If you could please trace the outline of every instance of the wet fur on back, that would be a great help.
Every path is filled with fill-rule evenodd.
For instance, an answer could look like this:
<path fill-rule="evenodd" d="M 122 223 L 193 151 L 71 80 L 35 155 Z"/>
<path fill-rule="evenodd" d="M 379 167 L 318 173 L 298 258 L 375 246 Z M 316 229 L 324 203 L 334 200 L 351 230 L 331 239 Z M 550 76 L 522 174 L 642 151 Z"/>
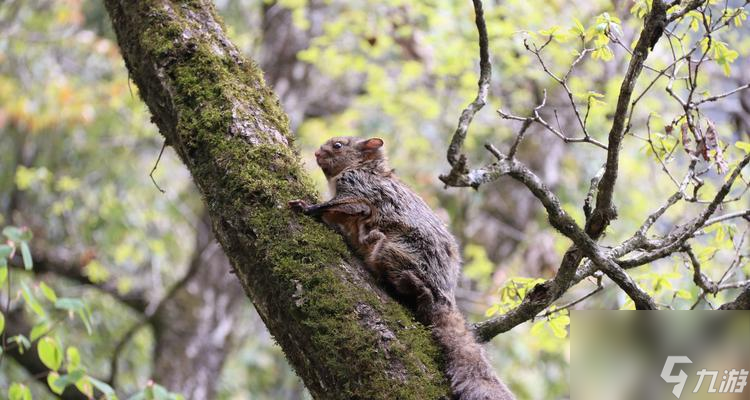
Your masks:
<path fill-rule="evenodd" d="M 290 206 L 307 214 L 321 216 L 322 220 L 337 229 L 362 256 L 371 272 L 397 293 L 398 300 L 414 307 L 419 321 L 432 326 L 432 333 L 446 354 L 446 372 L 450 380 L 454 398 L 460 400 L 513 400 L 513 395 L 496 376 L 482 349 L 466 326 L 464 318 L 456 306 L 454 294 L 461 263 L 457 242 L 445 225 L 419 196 L 399 180 L 388 166 L 382 149 L 383 141 L 377 138 L 367 139 L 341 137 L 328 140 L 315 154 L 319 165 L 325 173 L 333 192 L 331 200 L 317 205 L 308 205 L 302 200 L 290 201 Z"/>

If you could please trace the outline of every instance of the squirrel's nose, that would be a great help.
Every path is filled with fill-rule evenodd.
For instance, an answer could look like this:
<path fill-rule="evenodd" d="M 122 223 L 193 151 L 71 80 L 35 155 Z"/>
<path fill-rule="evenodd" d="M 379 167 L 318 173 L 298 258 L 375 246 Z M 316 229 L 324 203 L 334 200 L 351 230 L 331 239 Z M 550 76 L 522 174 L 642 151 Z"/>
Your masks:
<path fill-rule="evenodd" d="M 320 150 L 321 149 L 319 149 L 315 151 L 314 154 L 316 158 L 320 158 L 320 157 L 322 154 Z"/>

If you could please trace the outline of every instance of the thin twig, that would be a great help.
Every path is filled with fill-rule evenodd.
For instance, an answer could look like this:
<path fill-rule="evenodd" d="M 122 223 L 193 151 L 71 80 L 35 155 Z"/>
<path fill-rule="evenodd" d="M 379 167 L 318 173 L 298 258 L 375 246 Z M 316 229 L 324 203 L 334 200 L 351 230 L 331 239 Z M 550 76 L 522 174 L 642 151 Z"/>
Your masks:
<path fill-rule="evenodd" d="M 163 144 L 160 151 L 157 159 L 149 175 L 152 181 L 155 186 L 161 193 L 165 193 L 165 190 L 164 190 L 159 186 L 155 180 L 153 175 L 158 166 L 159 163 L 164 151 L 167 144 L 167 140 L 164 140 Z"/>
<path fill-rule="evenodd" d="M 572 307 L 591 297 L 604 290 L 605 286 L 599 285 L 597 288 L 583 296 L 582 297 L 568 303 L 559 307 L 557 307 L 553 310 L 549 310 L 543 314 L 537 316 L 544 318 L 549 316 L 553 314 Z"/>
<path fill-rule="evenodd" d="M 729 96 L 750 88 L 750 83 L 743 85 L 732 90 L 718 95 L 710 96 L 697 101 L 692 105 L 696 106 L 708 102 L 712 102 Z"/>
<path fill-rule="evenodd" d="M 518 147 L 520 143 L 523 139 L 526 131 L 533 121 L 531 120 L 527 120 L 523 122 L 522 126 L 517 135 L 515 140 L 508 153 L 508 158 L 514 158 Z"/>

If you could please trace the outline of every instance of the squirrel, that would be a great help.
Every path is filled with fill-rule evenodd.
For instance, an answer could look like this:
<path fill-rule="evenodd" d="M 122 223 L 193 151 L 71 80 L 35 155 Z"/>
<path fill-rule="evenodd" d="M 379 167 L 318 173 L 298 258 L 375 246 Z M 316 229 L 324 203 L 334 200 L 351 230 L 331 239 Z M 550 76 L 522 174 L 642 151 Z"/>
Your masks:
<path fill-rule="evenodd" d="M 396 293 L 396 298 L 414 309 L 418 320 L 431 326 L 432 333 L 446 354 L 446 370 L 454 397 L 459 400 L 513 400 L 514 396 L 494 373 L 480 345 L 466 326 L 466 322 L 457 307 L 454 294 L 461 263 L 457 242 L 445 226 L 420 196 L 399 180 L 388 164 L 383 148 L 384 142 L 379 138 L 336 137 L 327 141 L 314 154 L 328 181 L 332 198 L 324 203 L 311 205 L 303 200 L 292 200 L 288 204 L 293 210 L 318 218 L 339 232 L 363 258 L 366 267 Z"/>

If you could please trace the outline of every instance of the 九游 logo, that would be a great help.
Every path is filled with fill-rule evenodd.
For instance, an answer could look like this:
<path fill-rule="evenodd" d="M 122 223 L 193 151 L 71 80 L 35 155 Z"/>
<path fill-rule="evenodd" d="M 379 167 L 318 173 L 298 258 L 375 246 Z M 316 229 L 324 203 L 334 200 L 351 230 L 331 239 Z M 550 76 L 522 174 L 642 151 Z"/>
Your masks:
<path fill-rule="evenodd" d="M 699 379 L 692 393 L 697 393 L 700 389 L 706 376 L 711 376 L 711 380 L 708 386 L 707 393 L 742 393 L 744 388 L 747 384 L 748 371 L 744 369 L 738 370 L 734 369 L 728 370 L 724 370 L 724 375 L 718 391 L 715 386 L 719 371 L 704 369 L 697 372 Z M 684 371 L 680 369 L 678 374 L 674 375 L 670 374 L 673 368 L 677 364 L 691 364 L 692 362 L 687 356 L 668 356 L 660 376 L 666 383 L 676 383 L 672 391 L 675 397 L 679 399 L 686 383 L 688 375 Z"/>

